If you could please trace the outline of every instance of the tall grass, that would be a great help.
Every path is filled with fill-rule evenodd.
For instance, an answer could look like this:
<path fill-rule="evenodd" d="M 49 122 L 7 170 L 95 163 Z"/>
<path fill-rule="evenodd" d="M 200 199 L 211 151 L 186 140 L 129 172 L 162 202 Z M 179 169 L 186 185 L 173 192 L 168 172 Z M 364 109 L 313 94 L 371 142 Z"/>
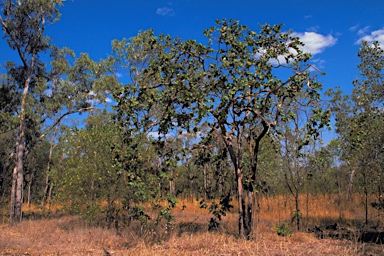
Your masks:
<path fill-rule="evenodd" d="M 291 223 L 292 213 L 294 209 L 294 202 L 292 198 L 285 196 L 277 196 L 269 199 L 269 204 L 266 198 L 261 198 L 257 229 L 257 240 L 248 241 L 237 238 L 237 216 L 236 202 L 233 202 L 234 208 L 220 221 L 220 228 L 214 232 L 208 232 L 208 223 L 213 216 L 205 209 L 201 209 L 198 201 L 188 201 L 180 200 L 177 206 L 171 211 L 175 218 L 174 225 L 170 227 L 161 223 L 157 226 L 150 222 L 145 228 L 137 223 L 131 223 L 119 232 L 92 225 L 77 216 L 66 216 L 52 217 L 61 211 L 60 206 L 52 206 L 49 220 L 42 214 L 48 210 L 33 206 L 22 210 L 30 214 L 29 218 L 13 228 L 8 227 L 6 220 L 0 226 L 0 255 L 104 255 L 104 249 L 112 255 L 370 255 L 379 255 L 384 253 L 384 249 L 382 245 L 361 244 L 356 241 L 324 239 L 318 239 L 312 234 L 304 232 L 306 227 L 337 222 L 343 225 L 349 225 L 363 221 L 364 213 L 359 195 L 355 195 L 350 202 L 340 202 L 338 197 L 333 195 L 307 196 L 303 194 L 300 198 L 300 207 L 302 212 L 304 227 L 302 232 L 295 232 L 289 237 L 281 237 L 276 234 L 275 226 L 282 223 L 288 223 L 294 231 L 294 223 Z M 377 214 L 373 210 L 370 216 L 374 219 Z"/>

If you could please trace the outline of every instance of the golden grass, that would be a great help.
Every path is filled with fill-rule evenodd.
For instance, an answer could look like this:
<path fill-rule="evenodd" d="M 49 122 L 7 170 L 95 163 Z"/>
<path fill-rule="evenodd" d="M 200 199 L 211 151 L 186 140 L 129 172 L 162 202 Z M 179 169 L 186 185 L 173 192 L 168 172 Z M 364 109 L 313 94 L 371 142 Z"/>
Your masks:
<path fill-rule="evenodd" d="M 266 233 L 261 235 L 258 241 L 249 241 L 238 239 L 231 235 L 205 232 L 192 234 L 184 233 L 179 236 L 174 233 L 168 240 L 158 243 L 148 243 L 132 233 L 128 232 L 117 236 L 113 231 L 88 226 L 77 217 L 63 217 L 59 219 L 47 220 L 25 221 L 13 228 L 4 225 L 0 227 L 0 247 L 1 255 L 103 255 L 103 247 L 112 255 L 356 255 L 356 251 L 352 242 L 331 240 L 319 240 L 308 234 L 296 233 L 290 238 L 280 237 L 273 233 Z"/>
<path fill-rule="evenodd" d="M 134 223 L 120 231 L 117 235 L 115 230 L 109 230 L 98 227 L 91 226 L 76 216 L 65 216 L 52 219 L 26 220 L 11 229 L 6 223 L 0 225 L 0 255 L 104 255 L 103 247 L 112 255 L 257 255 L 384 255 L 384 245 L 375 245 L 361 244 L 355 241 L 325 239 L 319 240 L 311 234 L 303 232 L 294 232 L 291 237 L 279 237 L 274 228 L 278 224 L 284 222 L 290 223 L 292 228 L 291 219 L 294 203 L 292 198 L 281 196 L 270 199 L 270 209 L 268 210 L 266 198 L 260 200 L 261 206 L 257 228 L 257 239 L 253 241 L 237 239 L 237 209 L 233 209 L 222 219 L 220 232 L 208 232 L 208 223 L 212 215 L 204 209 L 200 209 L 199 202 L 195 202 L 179 200 L 179 204 L 172 210 L 175 220 L 175 226 L 170 230 L 165 225 L 151 226 L 143 228 Z M 336 221 L 342 217 L 348 221 L 361 220 L 363 216 L 363 209 L 354 207 L 352 203 L 335 203 L 339 198 L 332 196 L 308 197 L 308 215 L 306 211 L 305 194 L 300 199 L 304 225 L 320 225 L 323 220 Z M 31 212 L 44 210 L 35 206 L 23 210 Z M 60 206 L 54 206 L 50 209 L 60 210 Z M 356 196 L 353 200 L 358 204 L 359 200 Z"/>
<path fill-rule="evenodd" d="M 307 195 L 300 195 L 299 200 L 300 204 L 299 204 L 302 215 L 302 221 L 304 225 L 309 226 L 318 225 L 328 221 L 333 222 L 337 222 L 342 221 L 345 223 L 350 223 L 358 221 L 363 222 L 365 214 L 363 204 L 362 195 L 355 194 L 349 201 L 343 200 L 343 198 L 336 195 L 318 195 L 316 196 L 308 195 L 308 209 L 307 206 Z M 270 199 L 270 207 L 268 211 L 268 203 L 265 197 L 260 200 L 261 208 L 259 218 L 262 220 L 271 222 L 277 224 L 284 222 L 291 222 L 292 214 L 295 209 L 295 203 L 293 197 L 282 196 L 278 196 Z M 384 216 L 381 216 L 379 221 L 376 210 L 369 206 L 369 219 L 377 222 L 384 223 Z"/>

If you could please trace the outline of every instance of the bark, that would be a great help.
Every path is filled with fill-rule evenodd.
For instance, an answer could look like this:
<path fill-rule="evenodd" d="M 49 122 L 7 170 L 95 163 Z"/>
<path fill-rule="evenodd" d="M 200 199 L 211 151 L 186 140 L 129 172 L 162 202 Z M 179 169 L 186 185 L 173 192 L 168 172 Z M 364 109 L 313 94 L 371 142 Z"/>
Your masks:
<path fill-rule="evenodd" d="M 258 162 L 258 158 L 260 147 L 260 143 L 261 141 L 269 131 L 269 128 L 265 122 L 263 122 L 263 129 L 261 133 L 255 138 L 255 143 L 252 148 L 252 141 L 249 142 L 249 152 L 252 157 L 251 162 L 251 170 L 252 176 L 248 186 L 249 188 L 249 194 L 247 210 L 247 218 L 246 222 L 248 227 L 249 227 L 249 231 L 247 235 L 249 239 L 251 236 L 255 237 L 256 221 L 256 215 L 260 210 L 260 206 L 258 202 L 257 194 L 254 190 L 254 188 L 257 183 L 258 170 L 257 166 Z"/>
<path fill-rule="evenodd" d="M 52 138 L 50 146 L 49 157 L 48 161 L 46 178 L 45 182 L 45 186 L 41 204 L 41 206 L 44 206 L 46 199 L 48 202 L 48 191 L 50 190 L 51 184 L 49 174 L 50 176 L 52 157 L 54 145 L 54 141 L 56 136 L 57 126 L 55 128 L 54 134 Z"/>
<path fill-rule="evenodd" d="M 51 182 L 49 189 L 47 200 L 48 209 L 50 209 L 51 200 L 52 196 L 52 194 L 53 186 L 54 186 Z"/>
<path fill-rule="evenodd" d="M 27 200 L 27 205 L 28 209 L 30 207 L 31 197 L 31 192 L 32 178 L 28 183 L 27 187 L 28 185 Z"/>
<path fill-rule="evenodd" d="M 296 217 L 297 230 L 300 231 L 300 216 L 301 218 L 300 214 L 299 201 L 299 194 L 297 190 L 295 196 L 295 202 L 296 214 L 295 218 Z"/>
<path fill-rule="evenodd" d="M 238 197 L 239 217 L 239 235 L 241 238 L 245 238 L 247 234 L 246 230 L 245 221 L 245 204 L 243 186 L 243 176 L 242 171 L 239 167 L 236 172 L 236 176 L 238 189 Z"/>
<path fill-rule="evenodd" d="M 203 167 L 204 184 L 204 191 L 205 199 L 207 200 L 209 197 L 208 198 L 207 182 L 207 168 L 205 163 Z"/>
<path fill-rule="evenodd" d="M 171 180 L 169 180 L 169 187 L 170 193 L 171 195 L 175 195 L 175 180 L 173 179 Z"/>
<path fill-rule="evenodd" d="M 17 173 L 17 167 L 15 166 L 13 170 L 12 179 L 11 193 L 10 212 L 10 226 L 13 226 L 15 222 L 15 215 L 16 197 Z"/>
<path fill-rule="evenodd" d="M 356 169 L 352 168 L 350 175 L 348 187 L 347 198 L 347 200 L 351 198 L 352 198 L 353 188 L 353 184 L 355 172 L 355 170 Z"/>
<path fill-rule="evenodd" d="M 28 92 L 31 79 L 31 75 L 33 68 L 34 58 L 32 55 L 31 65 L 29 69 L 27 65 L 24 68 L 27 74 L 27 77 L 24 84 L 24 88 L 22 96 L 20 113 L 19 116 L 19 123 L 17 144 L 16 148 L 17 160 L 13 175 L 11 197 L 10 223 L 11 226 L 15 224 L 20 222 L 22 218 L 23 189 L 24 175 L 24 168 L 25 146 L 25 119 L 26 103 L 26 99 Z"/>
<path fill-rule="evenodd" d="M 14 173 L 13 179 L 16 179 L 15 184 L 15 199 L 14 201 L 15 205 L 10 209 L 14 211 L 11 214 L 12 219 L 11 223 L 19 223 L 22 218 L 22 207 L 23 199 L 22 197 L 23 193 L 24 171 L 24 154 L 25 146 L 24 117 L 24 113 L 20 120 L 20 129 L 19 140 L 17 150 L 17 162 Z"/>
<path fill-rule="evenodd" d="M 231 140 L 230 139 L 224 140 L 225 144 L 228 150 L 231 160 L 234 165 L 235 169 L 235 174 L 237 185 L 237 195 L 239 212 L 239 220 L 238 224 L 239 228 L 239 235 L 241 238 L 245 238 L 247 236 L 246 232 L 245 217 L 245 202 L 244 198 L 243 179 L 243 174 L 242 169 L 239 163 L 239 158 L 236 154 L 233 148 Z M 224 138 L 227 136 L 223 136 Z"/>

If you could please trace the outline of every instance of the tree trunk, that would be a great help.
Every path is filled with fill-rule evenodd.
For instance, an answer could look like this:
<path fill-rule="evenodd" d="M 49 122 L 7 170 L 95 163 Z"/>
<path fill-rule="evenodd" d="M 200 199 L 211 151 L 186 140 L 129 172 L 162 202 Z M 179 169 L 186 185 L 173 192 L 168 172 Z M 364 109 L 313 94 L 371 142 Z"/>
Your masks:
<path fill-rule="evenodd" d="M 257 211 L 256 207 L 257 203 L 255 190 L 254 192 L 253 189 L 249 189 L 248 194 L 247 211 L 245 215 L 246 217 L 246 221 L 245 219 L 246 225 L 246 233 L 248 240 L 251 236 L 254 237 L 254 233 L 256 225 L 255 218 L 256 220 L 256 215 Z"/>
<path fill-rule="evenodd" d="M 206 201 L 208 198 L 207 183 L 207 171 L 206 164 L 204 164 L 203 169 L 204 187 L 204 194 Z"/>
<path fill-rule="evenodd" d="M 238 224 L 239 228 L 239 235 L 241 238 L 245 238 L 247 236 L 246 232 L 245 211 L 245 201 L 244 197 L 243 180 L 243 176 L 242 169 L 240 163 L 240 157 L 237 156 L 233 148 L 233 146 L 231 141 L 232 140 L 223 135 L 224 141 L 224 142 L 227 148 L 232 162 L 234 166 L 237 185 L 237 196 L 238 202 L 239 220 Z M 222 129 L 223 132 L 226 129 Z"/>
<path fill-rule="evenodd" d="M 219 169 L 220 167 L 218 182 L 218 189 L 220 199 L 222 197 L 224 193 L 223 194 L 224 180 L 222 167 L 221 165 L 220 165 Z"/>
<path fill-rule="evenodd" d="M 27 205 L 28 209 L 30 207 L 31 199 L 31 192 L 32 178 L 28 183 L 27 187 L 28 185 L 27 200 Z"/>
<path fill-rule="evenodd" d="M 171 195 L 175 195 L 175 183 L 174 179 L 170 179 L 172 180 L 169 180 L 169 187 L 170 193 Z"/>
<path fill-rule="evenodd" d="M 368 191 L 366 187 L 364 189 L 365 200 L 364 204 L 365 210 L 365 224 L 368 225 Z M 365 186 L 367 186 L 366 183 Z"/>
<path fill-rule="evenodd" d="M 49 175 L 47 172 L 45 183 L 45 187 L 43 193 L 42 202 L 41 200 L 41 205 L 43 208 L 46 201 L 44 200 L 48 197 L 49 183 L 50 185 Z M 48 164 L 49 166 L 49 163 Z"/>
<path fill-rule="evenodd" d="M 11 197 L 10 220 L 10 226 L 20 222 L 22 217 L 22 199 L 23 189 L 24 175 L 23 171 L 24 165 L 24 146 L 25 142 L 24 131 L 24 118 L 20 118 L 19 136 L 16 149 L 17 155 L 17 162 L 13 172 L 12 179 Z"/>
<path fill-rule="evenodd" d="M 255 237 L 255 232 L 257 220 L 255 215 L 258 214 L 260 210 L 260 205 L 258 197 L 258 192 L 254 190 L 257 184 L 258 170 L 258 159 L 260 147 L 260 142 L 268 132 L 269 128 L 265 122 L 263 122 L 263 129 L 260 134 L 256 137 L 249 137 L 254 139 L 254 144 L 252 148 L 252 140 L 250 140 L 249 145 L 249 155 L 252 156 L 251 161 L 251 179 L 248 184 L 249 194 L 247 213 L 248 218 L 247 220 L 248 232 L 247 237 L 250 238 L 251 236 Z"/>
<path fill-rule="evenodd" d="M 351 199 L 352 199 L 353 188 L 353 184 L 355 172 L 355 168 L 352 167 L 349 161 L 347 161 L 348 166 L 351 168 L 351 171 L 348 184 L 347 199 L 347 201 Z"/>
<path fill-rule="evenodd" d="M 14 215 L 14 223 L 18 223 L 21 222 L 22 216 L 23 191 L 24 173 L 24 157 L 25 141 L 24 128 L 24 124 L 22 124 L 22 130 L 20 136 L 17 152 L 18 158 L 17 156 L 16 175 L 16 192 L 15 190 L 16 195 L 15 200 Z"/>
<path fill-rule="evenodd" d="M 53 185 L 51 182 L 49 189 L 47 200 L 48 209 L 50 209 L 52 195 Z"/>
<path fill-rule="evenodd" d="M 57 127 L 55 127 L 54 135 L 53 135 L 50 146 L 49 157 L 48 161 L 46 178 L 45 182 L 45 186 L 42 199 L 41 206 L 44 206 L 45 202 L 46 198 L 48 202 L 48 191 L 50 190 L 51 184 L 49 176 L 50 174 L 52 158 L 53 151 L 54 145 L 54 140 L 56 136 Z"/>
<path fill-rule="evenodd" d="M 12 178 L 11 204 L 10 215 L 10 226 L 20 222 L 22 218 L 23 189 L 24 175 L 24 167 L 25 145 L 25 117 L 26 103 L 26 99 L 28 92 L 31 78 L 31 74 L 33 67 L 34 58 L 32 57 L 31 63 L 29 70 L 27 66 L 25 66 L 25 70 L 28 74 L 26 80 L 24 84 L 24 88 L 22 97 L 21 102 L 21 107 L 19 117 L 18 139 L 17 140 L 16 149 L 17 161 Z"/>
<path fill-rule="evenodd" d="M 13 170 L 12 179 L 11 195 L 10 210 L 10 221 L 9 225 L 12 226 L 14 225 L 15 221 L 15 216 L 16 198 L 16 194 L 17 176 L 17 167 L 15 166 Z"/>
<path fill-rule="evenodd" d="M 245 204 L 243 187 L 243 183 L 242 179 L 243 177 L 242 170 L 239 168 L 238 167 L 236 173 L 238 196 L 239 218 L 239 235 L 241 238 L 245 238 L 247 235 L 245 221 Z"/>
<path fill-rule="evenodd" d="M 298 231 L 300 231 L 300 217 L 301 219 L 299 204 L 299 193 L 300 192 L 296 191 L 295 198 L 295 206 L 296 210 L 295 208 L 296 213 L 295 213 L 297 228 Z"/>

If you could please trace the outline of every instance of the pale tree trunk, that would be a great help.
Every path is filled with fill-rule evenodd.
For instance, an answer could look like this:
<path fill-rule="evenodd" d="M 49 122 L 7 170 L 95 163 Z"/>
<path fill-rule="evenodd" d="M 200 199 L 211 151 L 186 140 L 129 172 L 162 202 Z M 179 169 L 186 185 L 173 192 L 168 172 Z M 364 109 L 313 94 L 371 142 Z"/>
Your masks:
<path fill-rule="evenodd" d="M 16 199 L 16 195 L 17 177 L 17 167 L 15 166 L 13 170 L 12 177 L 11 195 L 10 210 L 10 226 L 13 226 L 15 221 L 15 215 Z"/>
<path fill-rule="evenodd" d="M 31 199 L 31 187 L 33 178 L 31 178 L 30 182 L 29 180 L 27 187 L 28 185 L 27 200 L 27 205 L 28 209 L 30 207 Z"/>
<path fill-rule="evenodd" d="M 22 218 L 22 205 L 23 197 L 22 199 L 23 192 L 24 172 L 23 174 L 24 162 L 24 147 L 25 142 L 24 131 L 24 124 L 20 124 L 21 130 L 18 143 L 17 150 L 17 163 L 14 169 L 12 180 L 11 199 L 10 226 L 20 222 Z M 20 118 L 20 122 L 23 123 L 24 118 Z"/>
<path fill-rule="evenodd" d="M 351 199 L 352 197 L 353 189 L 353 185 L 355 173 L 355 169 L 351 164 L 349 161 L 346 161 L 347 164 L 351 171 L 350 172 L 348 183 L 346 199 L 347 199 L 347 201 Z"/>
<path fill-rule="evenodd" d="M 25 118 L 26 102 L 26 98 L 28 93 L 31 77 L 31 73 L 33 68 L 33 64 L 34 58 L 32 57 L 30 69 L 28 67 L 24 67 L 28 75 L 24 84 L 24 88 L 21 101 L 21 107 L 19 117 L 19 125 L 18 132 L 19 132 L 17 141 L 16 150 L 17 160 L 15 168 L 13 173 L 12 180 L 11 200 L 10 219 L 10 224 L 11 226 L 21 221 L 22 217 L 23 190 L 24 174 L 24 168 L 25 146 Z"/>
<path fill-rule="evenodd" d="M 347 198 L 348 199 L 352 198 L 353 189 L 353 185 L 355 170 L 354 167 L 351 171 L 350 176 L 348 187 Z"/>
<path fill-rule="evenodd" d="M 51 183 L 49 189 L 47 200 L 48 209 L 50 209 L 51 204 L 52 192 L 54 184 Z"/>
<path fill-rule="evenodd" d="M 238 218 L 239 235 L 242 239 L 246 237 L 245 214 L 245 202 L 244 198 L 243 179 L 243 175 L 241 167 L 239 158 L 236 154 L 234 149 L 233 148 L 232 142 L 230 137 L 226 136 L 224 127 L 223 129 L 222 127 L 223 139 L 225 144 L 228 151 L 235 170 L 235 174 L 237 185 L 237 190 L 238 208 L 239 220 Z"/>
<path fill-rule="evenodd" d="M 241 238 L 245 238 L 247 234 L 246 230 L 245 221 L 245 204 L 243 186 L 243 177 L 242 170 L 239 168 L 237 168 L 236 175 L 238 191 L 238 197 L 239 217 L 239 234 Z"/>
<path fill-rule="evenodd" d="M 22 217 L 22 213 L 23 193 L 24 171 L 24 160 L 25 140 L 24 125 L 23 123 L 22 129 L 23 129 L 20 136 L 20 143 L 19 141 L 17 156 L 18 154 L 16 169 L 17 167 L 16 188 L 16 198 L 14 212 L 15 221 L 18 223 L 21 221 Z M 23 117 L 23 121 L 24 123 L 24 119 Z"/>
<path fill-rule="evenodd" d="M 170 193 L 171 195 L 175 195 L 175 181 L 176 180 L 173 179 L 169 180 L 169 185 Z"/>
<path fill-rule="evenodd" d="M 50 203 L 50 193 L 47 192 L 51 191 L 52 185 L 50 180 L 50 176 L 52 157 L 54 145 L 54 141 L 56 136 L 57 128 L 57 126 L 56 125 L 54 132 L 51 142 L 50 147 L 49 156 L 48 161 L 46 178 L 45 183 L 45 187 L 42 199 L 41 206 L 45 206 L 44 205 L 47 200 L 48 207 Z"/>

